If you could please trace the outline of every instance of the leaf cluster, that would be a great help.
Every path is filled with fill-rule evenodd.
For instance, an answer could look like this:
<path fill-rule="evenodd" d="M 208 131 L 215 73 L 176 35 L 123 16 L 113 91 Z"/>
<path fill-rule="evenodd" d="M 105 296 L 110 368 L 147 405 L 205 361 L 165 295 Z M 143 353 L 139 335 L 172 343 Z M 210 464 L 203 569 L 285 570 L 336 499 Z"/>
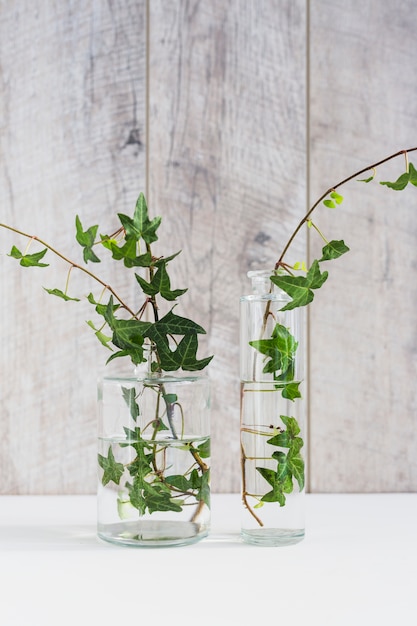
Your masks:
<path fill-rule="evenodd" d="M 276 266 L 276 271 L 270 278 L 271 282 L 292 298 L 282 307 L 281 311 L 287 311 L 310 304 L 314 298 L 315 291 L 321 288 L 328 278 L 328 271 L 320 269 L 323 262 L 338 258 L 350 250 L 343 240 L 327 241 L 311 219 L 311 214 L 321 202 L 328 208 L 335 209 L 343 202 L 343 197 L 335 189 L 372 168 L 374 174 L 360 181 L 367 183 L 374 179 L 377 166 L 401 154 L 397 153 L 378 163 L 349 177 L 325 193 L 311 208 L 292 234 Z M 304 441 L 299 437 L 300 429 L 295 418 L 281 415 L 281 419 L 286 426 L 286 430 L 282 430 L 267 442 L 271 445 L 280 448 L 271 455 L 277 462 L 276 470 L 263 467 L 255 468 L 273 488 L 261 498 L 261 502 L 278 502 L 282 507 L 285 503 L 285 494 L 291 493 L 295 479 L 301 491 L 304 486 L 304 462 L 300 452 Z M 270 337 L 249 342 L 251 346 L 258 350 L 265 358 L 264 373 L 271 373 L 276 381 L 283 386 L 282 396 L 291 400 L 302 397 L 298 388 L 300 383 L 293 380 L 295 352 L 298 344 L 286 328 L 277 323 Z M 309 269 L 298 263 L 292 268 L 283 262 L 283 258 L 294 238 L 304 223 L 315 228 L 325 241 L 321 258 L 313 261 Z M 417 187 L 417 171 L 412 164 L 407 162 L 407 151 L 401 151 L 406 154 L 407 170 L 394 182 L 384 181 L 379 183 L 397 191 L 404 189 L 409 183 Z M 301 269 L 305 271 L 305 275 L 295 275 L 291 270 Z M 288 448 L 288 453 L 283 452 L 281 448 Z"/>
<path fill-rule="evenodd" d="M 270 277 L 271 282 L 288 294 L 292 299 L 280 310 L 284 311 L 293 309 L 310 304 L 314 298 L 314 291 L 322 287 L 328 277 L 328 272 L 321 270 L 320 263 L 338 258 L 350 250 L 342 240 L 334 240 L 327 243 L 322 249 L 322 257 L 313 261 L 305 276 L 301 275 L 281 274 L 275 274 Z"/>
<path fill-rule="evenodd" d="M 270 485 L 273 488 L 261 498 L 261 502 L 278 502 L 280 506 L 284 506 L 286 502 L 286 494 L 292 493 L 294 486 L 294 480 L 296 480 L 301 492 L 304 487 L 304 461 L 300 452 L 303 445 L 303 439 L 299 437 L 300 429 L 296 419 L 292 417 L 281 415 L 281 419 L 287 428 L 279 432 L 266 442 L 270 445 L 279 448 L 272 453 L 271 458 L 277 462 L 276 470 L 263 467 L 256 467 L 257 470 Z M 283 452 L 280 448 L 287 448 L 288 452 Z"/>
<path fill-rule="evenodd" d="M 94 331 L 98 340 L 113 353 L 107 362 L 120 357 L 128 357 L 134 365 L 150 361 L 151 370 L 157 372 L 182 370 L 189 371 L 203 370 L 210 362 L 212 357 L 197 359 L 198 336 L 206 332 L 201 326 L 189 319 L 177 315 L 172 311 L 177 301 L 188 289 L 172 289 L 168 266 L 171 261 L 177 257 L 180 251 L 166 257 L 154 257 L 151 247 L 158 239 L 157 231 L 161 223 L 161 217 L 149 218 L 145 196 L 141 193 L 136 203 L 133 216 L 118 213 L 120 227 L 113 234 L 97 236 L 99 225 L 84 228 L 78 214 L 75 221 L 76 240 L 81 247 L 84 264 L 101 262 L 97 251 L 100 246 L 108 251 L 114 261 L 123 263 L 126 268 L 147 272 L 147 278 L 136 270 L 133 277 L 143 304 L 136 310 L 125 303 L 110 286 L 84 267 L 72 262 L 48 245 L 41 251 L 31 254 L 22 252 L 13 245 L 10 255 L 26 267 L 46 267 L 43 258 L 49 249 L 68 261 L 70 269 L 77 267 L 104 286 L 104 292 L 110 292 L 107 302 L 97 301 L 91 292 L 87 299 L 101 318 L 100 325 L 89 320 L 88 324 Z M 65 290 L 54 288 L 45 291 L 66 301 L 79 301 L 68 294 L 68 279 Z M 172 306 L 161 319 L 160 310 L 164 300 Z M 145 313 L 148 309 L 152 310 L 150 316 Z M 147 321 L 153 314 L 153 321 Z"/>
<path fill-rule="evenodd" d="M 251 341 L 248 343 L 265 356 L 265 364 L 263 368 L 263 372 L 273 374 L 274 381 L 277 381 L 276 387 L 282 389 L 282 396 L 287 399 L 294 400 L 301 397 L 299 389 L 300 381 L 294 381 L 295 369 L 295 359 L 298 343 L 286 327 L 281 324 L 277 323 L 272 332 L 270 338 Z"/>
<path fill-rule="evenodd" d="M 140 413 L 135 388 L 122 388 L 123 397 L 129 409 L 130 415 L 134 423 L 134 428 L 124 427 L 126 440 L 118 444 L 121 448 L 131 447 L 134 451 L 133 459 L 126 465 L 117 461 L 110 445 L 106 456 L 98 454 L 98 462 L 103 471 L 101 480 L 104 487 L 110 482 L 120 486 L 122 477 L 125 477 L 124 486 L 127 491 L 130 504 L 139 511 L 140 515 L 151 514 L 157 511 L 167 511 L 180 512 L 187 500 L 200 501 L 210 506 L 209 468 L 203 463 L 196 460 L 210 457 L 210 442 L 209 438 L 195 446 L 193 442 L 187 442 L 171 439 L 169 444 L 155 438 L 156 432 L 169 429 L 157 415 L 152 422 L 153 436 L 145 438 L 142 430 L 137 425 L 137 419 Z M 165 450 L 168 445 L 175 446 L 185 454 L 191 453 L 195 460 L 185 474 L 169 474 L 165 465 Z M 167 394 L 164 398 L 166 405 L 177 402 L 176 394 Z M 155 389 L 158 394 L 163 394 L 163 390 L 157 385 Z"/>

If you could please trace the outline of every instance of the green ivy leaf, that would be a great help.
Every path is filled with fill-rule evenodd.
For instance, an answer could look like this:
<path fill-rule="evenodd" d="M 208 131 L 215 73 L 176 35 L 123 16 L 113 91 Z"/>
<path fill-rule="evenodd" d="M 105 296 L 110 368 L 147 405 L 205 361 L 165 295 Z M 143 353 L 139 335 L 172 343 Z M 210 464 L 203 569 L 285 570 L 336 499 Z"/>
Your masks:
<path fill-rule="evenodd" d="M 9 255 L 7 255 L 20 261 L 20 265 L 24 267 L 46 267 L 49 265 L 44 263 L 40 263 L 40 261 L 45 255 L 47 251 L 46 248 L 38 253 L 28 254 L 23 255 L 19 249 L 15 246 L 13 246 Z"/>
<path fill-rule="evenodd" d="M 283 415 L 279 416 L 286 427 L 288 433 L 291 438 L 294 438 L 299 435 L 300 431 L 300 428 L 297 421 L 294 417 Z"/>
<path fill-rule="evenodd" d="M 174 371 L 181 369 L 188 371 L 196 371 L 204 369 L 210 362 L 213 357 L 208 357 L 197 361 L 196 355 L 198 347 L 198 339 L 195 333 L 185 335 L 180 342 L 175 350 L 170 350 L 168 340 L 166 336 L 157 336 L 152 333 L 156 344 L 161 368 L 165 371 Z"/>
<path fill-rule="evenodd" d="M 151 322 L 147 322 L 131 319 L 118 319 L 114 317 L 114 312 L 113 299 L 111 295 L 108 305 L 104 309 L 100 309 L 106 321 L 113 333 L 112 338 L 112 342 L 116 347 L 120 348 L 122 352 L 116 353 L 109 358 L 108 362 L 113 359 L 121 356 L 125 356 L 129 355 L 132 361 L 136 365 L 145 361 L 143 346 L 145 334 L 153 325 Z M 95 310 L 99 310 L 98 306 Z"/>
<path fill-rule="evenodd" d="M 144 336 L 150 339 L 155 345 L 159 357 L 162 370 L 169 371 L 174 371 L 181 368 L 187 371 L 193 371 L 200 370 L 207 366 L 213 357 L 209 357 L 201 360 L 196 360 L 196 353 L 198 346 L 197 334 L 205 334 L 204 329 L 193 321 L 176 315 L 171 310 L 162 318 L 148 327 L 144 332 Z M 169 344 L 169 338 L 179 335 L 183 337 L 175 350 L 171 350 Z"/>
<path fill-rule="evenodd" d="M 335 191 L 333 191 L 334 192 L 331 192 L 330 196 L 339 206 L 343 201 L 344 197 Z"/>
<path fill-rule="evenodd" d="M 343 240 L 337 241 L 333 240 L 323 247 L 322 252 L 322 256 L 319 262 L 335 259 L 341 256 L 350 250 L 345 244 Z"/>
<path fill-rule="evenodd" d="M 135 273 L 136 278 L 144 292 L 146 294 L 150 296 L 154 296 L 159 293 L 165 300 L 172 301 L 184 294 L 188 289 L 183 289 L 171 290 L 170 281 L 166 267 L 167 260 L 164 262 L 159 262 L 157 270 L 150 283 L 146 281 L 141 277 Z"/>
<path fill-rule="evenodd" d="M 281 415 L 281 419 L 286 426 L 286 430 L 278 433 L 271 438 L 267 440 L 267 443 L 273 446 L 289 448 L 292 454 L 295 455 L 299 453 L 304 444 L 302 438 L 298 436 L 300 432 L 300 429 L 296 419 L 292 417 Z"/>
<path fill-rule="evenodd" d="M 112 339 L 112 343 L 130 356 L 135 365 L 147 361 L 144 357 L 144 348 L 143 350 L 144 337 L 143 333 L 147 328 L 150 323 L 144 322 L 140 322 L 136 320 L 120 320 L 114 319 L 111 328 L 113 332 Z"/>
<path fill-rule="evenodd" d="M 142 192 L 137 201 L 135 208 L 133 219 L 123 214 L 117 214 L 126 233 L 126 240 L 133 239 L 136 243 L 142 238 L 148 245 L 154 242 L 158 239 L 156 232 L 161 222 L 161 217 L 156 217 L 152 220 L 149 220 L 146 201 Z"/>
<path fill-rule="evenodd" d="M 301 383 L 301 381 L 294 381 L 292 382 L 276 385 L 276 388 L 282 388 L 282 397 L 294 401 L 298 398 L 302 397 L 301 393 L 299 390 L 299 386 Z"/>
<path fill-rule="evenodd" d="M 178 490 L 178 491 L 183 492 L 191 491 L 193 487 L 191 481 L 184 475 L 178 474 L 180 475 L 174 475 L 166 476 L 165 481 L 170 485 Z"/>
<path fill-rule="evenodd" d="M 104 471 L 102 478 L 103 487 L 111 481 L 118 485 L 124 470 L 123 464 L 115 461 L 114 455 L 111 447 L 109 447 L 108 452 L 108 456 L 106 457 L 98 453 L 98 461 L 99 465 Z"/>
<path fill-rule="evenodd" d="M 206 507 L 210 508 L 210 471 L 205 471 L 201 476 L 201 481 L 198 492 L 197 497 L 198 501 L 202 501 L 208 506 Z"/>
<path fill-rule="evenodd" d="M 103 246 L 111 251 L 113 260 L 123 260 L 125 266 L 130 268 L 133 267 L 150 267 L 152 263 L 152 254 L 148 251 L 137 256 L 137 241 L 133 238 L 128 238 L 122 246 L 119 246 L 116 241 L 103 236 L 101 242 Z"/>
<path fill-rule="evenodd" d="M 210 439 L 208 437 L 207 440 L 200 444 L 197 448 L 198 454 L 199 454 L 201 458 L 209 458 L 211 453 Z"/>
<path fill-rule="evenodd" d="M 95 327 L 92 321 L 87 321 L 87 324 L 95 331 L 95 335 L 100 342 L 103 346 L 110 350 L 112 350 L 112 348 L 108 345 L 111 340 L 111 336 L 107 336 L 100 330 L 95 328 Z"/>
<path fill-rule="evenodd" d="M 160 267 L 161 265 L 166 264 L 178 256 L 181 252 L 181 250 L 173 254 L 168 257 L 162 257 L 153 261 L 153 265 L 156 267 Z"/>
<path fill-rule="evenodd" d="M 287 328 L 280 324 L 276 324 L 269 339 L 265 339 L 250 341 L 249 345 L 253 347 L 264 355 L 269 359 L 266 363 L 263 369 L 263 373 L 273 373 L 276 378 L 279 372 L 284 375 L 281 379 L 292 380 L 293 376 L 293 360 L 298 344 Z"/>
<path fill-rule="evenodd" d="M 150 514 L 159 511 L 168 511 L 181 512 L 182 508 L 178 503 L 171 498 L 171 493 L 169 487 L 161 482 L 153 481 L 152 483 L 145 480 L 138 474 L 133 481 L 133 485 L 127 484 L 131 504 L 140 511 L 143 516 L 147 508 Z"/>
<path fill-rule="evenodd" d="M 284 493 L 290 493 L 293 489 L 292 481 L 287 469 L 286 464 L 278 464 L 278 468 L 277 471 L 262 467 L 256 467 L 257 470 L 272 487 L 272 490 L 265 494 L 261 499 L 264 502 L 277 502 L 284 507 L 286 500 Z"/>
<path fill-rule="evenodd" d="M 136 279 L 140 286 L 143 292 L 147 295 L 151 297 L 154 297 L 158 292 L 158 286 L 154 285 L 152 281 L 150 283 L 145 280 L 144 278 L 137 274 L 135 274 Z"/>
<path fill-rule="evenodd" d="M 52 289 L 48 289 L 44 287 L 44 289 L 48 294 L 57 296 L 66 301 L 80 301 L 80 299 L 78 298 L 70 297 L 60 290 L 56 288 Z"/>
<path fill-rule="evenodd" d="M 404 173 L 394 182 L 384 181 L 380 182 L 381 185 L 384 185 L 394 190 L 402 190 L 410 183 L 417 187 L 417 172 L 412 163 L 410 161 L 409 166 L 409 171 Z"/>
<path fill-rule="evenodd" d="M 316 259 L 312 264 L 306 276 L 298 276 L 282 275 L 284 276 L 273 275 L 270 277 L 271 281 L 293 298 L 290 302 L 281 309 L 283 311 L 292 309 L 309 304 L 314 299 L 314 294 L 312 290 L 320 288 L 326 280 L 328 276 L 328 271 L 322 272 L 320 270 L 319 263 Z"/>
<path fill-rule="evenodd" d="M 371 176 L 364 179 L 358 179 L 358 182 L 362 182 L 367 183 L 371 182 L 373 179 L 374 181 L 375 173 L 371 175 Z"/>
<path fill-rule="evenodd" d="M 206 334 L 206 332 L 202 327 L 191 320 L 174 314 L 171 309 L 167 314 L 152 326 L 152 328 L 157 328 L 157 332 L 167 335 L 185 335 L 191 333 L 202 334 Z M 151 337 L 149 333 L 146 336 Z"/>
<path fill-rule="evenodd" d="M 89 261 L 97 263 L 101 260 L 97 257 L 92 248 L 95 242 L 95 238 L 97 233 L 98 225 L 92 226 L 85 231 L 84 231 L 79 217 L 77 214 L 76 219 L 76 239 L 79 244 L 83 247 L 83 257 L 86 264 Z"/>
<path fill-rule="evenodd" d="M 122 391 L 123 397 L 126 403 L 129 408 L 130 414 L 133 420 L 136 421 L 140 413 L 138 405 L 136 401 L 136 391 L 134 387 L 128 388 L 122 386 Z"/>
<path fill-rule="evenodd" d="M 289 470 L 293 476 L 297 481 L 299 486 L 299 490 L 302 491 L 304 487 L 305 479 L 305 466 L 304 461 L 302 457 L 299 453 L 294 455 L 289 453 L 287 457 L 287 463 Z"/>

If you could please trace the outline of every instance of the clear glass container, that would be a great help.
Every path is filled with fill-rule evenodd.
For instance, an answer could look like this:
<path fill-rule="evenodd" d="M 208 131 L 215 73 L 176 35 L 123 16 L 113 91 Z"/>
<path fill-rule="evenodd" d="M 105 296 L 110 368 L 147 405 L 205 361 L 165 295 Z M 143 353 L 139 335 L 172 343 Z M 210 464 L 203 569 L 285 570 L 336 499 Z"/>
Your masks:
<path fill-rule="evenodd" d="M 241 535 L 245 542 L 258 545 L 278 546 L 296 543 L 303 539 L 305 532 L 304 512 L 305 474 L 305 383 L 304 379 L 305 363 L 305 317 L 303 307 L 282 311 L 292 298 L 275 286 L 269 279 L 273 272 L 257 271 L 247 273 L 252 283 L 252 293 L 241 297 L 240 310 L 240 341 L 242 498 Z"/>
<path fill-rule="evenodd" d="M 209 379 L 202 376 L 181 377 L 150 377 L 144 378 L 105 378 L 100 381 L 98 391 L 99 408 L 98 493 L 98 536 L 109 542 L 139 547 L 178 546 L 195 542 L 208 535 L 210 523 L 210 398 Z"/>

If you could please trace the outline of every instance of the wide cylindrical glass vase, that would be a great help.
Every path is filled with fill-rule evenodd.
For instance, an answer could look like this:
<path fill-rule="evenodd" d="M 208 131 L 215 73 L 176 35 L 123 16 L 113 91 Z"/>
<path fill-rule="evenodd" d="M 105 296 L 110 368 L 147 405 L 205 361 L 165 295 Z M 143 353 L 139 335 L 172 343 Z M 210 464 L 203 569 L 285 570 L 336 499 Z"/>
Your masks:
<path fill-rule="evenodd" d="M 252 282 L 252 293 L 241 298 L 240 325 L 241 432 L 242 506 L 241 536 L 245 542 L 258 545 L 277 546 L 296 543 L 304 538 L 305 444 L 305 388 L 304 376 L 305 362 L 304 326 L 305 322 L 302 308 L 291 308 L 289 296 L 272 284 L 269 278 L 273 272 L 258 271 L 247 274 Z"/>
<path fill-rule="evenodd" d="M 98 521 L 98 536 L 109 542 L 139 547 L 178 546 L 195 542 L 208 535 L 210 522 L 210 406 L 209 379 L 202 376 L 189 376 L 184 378 L 151 376 L 146 378 L 105 378 L 99 382 Z"/>

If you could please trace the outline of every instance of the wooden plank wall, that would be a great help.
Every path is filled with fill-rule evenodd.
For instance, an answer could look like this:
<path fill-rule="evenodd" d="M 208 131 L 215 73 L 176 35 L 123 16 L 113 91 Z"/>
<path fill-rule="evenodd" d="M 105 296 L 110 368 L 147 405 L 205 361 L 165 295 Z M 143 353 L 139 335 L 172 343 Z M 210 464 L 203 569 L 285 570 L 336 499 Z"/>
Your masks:
<path fill-rule="evenodd" d="M 181 309 L 209 330 L 201 351 L 217 355 L 209 370 L 213 383 L 213 490 L 223 492 L 239 490 L 238 300 L 247 288 L 246 271 L 272 265 L 310 198 L 368 162 L 414 143 L 412 125 L 416 112 L 413 32 L 416 25 L 411 3 L 344 2 L 325 0 L 200 1 L 128 0 L 122 4 L 44 0 L 34 8 L 27 0 L 17 0 L 0 6 L 0 152 L 0 220 L 42 237 L 75 255 L 78 249 L 72 244 L 74 214 L 79 213 L 85 223 L 111 228 L 114 211 L 130 213 L 139 190 L 146 190 L 151 211 L 163 217 L 160 245 L 161 252 L 184 250 L 173 267 L 175 287 L 190 287 Z M 414 490 L 417 484 L 415 426 L 416 325 L 412 312 L 416 310 L 417 294 L 410 276 L 416 263 L 415 195 L 403 191 L 400 197 L 377 185 L 351 186 L 339 214 L 319 213 L 318 225 L 348 241 L 352 251 L 332 269 L 328 287 L 316 300 L 310 316 L 310 488 L 315 491 Z M 62 287 L 66 269 L 23 270 L 5 255 L 13 242 L 25 246 L 23 240 L 0 231 L 0 330 L 1 336 L 0 493 L 94 493 L 95 487 L 96 378 L 103 373 L 105 355 L 84 323 L 91 315 L 86 305 L 56 301 L 42 291 L 41 285 Z M 320 243 L 303 233 L 295 245 L 295 258 L 315 255 Z M 72 286 L 86 293 L 92 287 L 75 275 Z M 120 288 L 131 294 L 129 284 L 123 281 Z"/>
<path fill-rule="evenodd" d="M 345 238 L 352 251 L 330 267 L 329 283 L 311 309 L 310 370 L 311 424 L 310 457 L 311 463 L 310 486 L 313 491 L 415 491 L 417 487 L 417 283 L 414 277 L 417 264 L 417 194 L 415 188 L 396 193 L 378 184 L 352 182 L 345 190 L 345 200 L 337 214 L 325 210 L 317 214 L 318 225 L 331 237 Z M 402 2 L 370 0 L 314 0 L 311 4 L 310 42 L 310 187 L 311 199 L 362 167 L 402 149 L 417 146 L 415 123 L 417 116 L 417 71 L 415 65 L 417 17 L 413 0 Z M 405 170 L 402 158 L 390 166 L 378 168 L 376 180 L 394 180 Z M 311 248 L 314 255 L 322 244 L 312 235 Z M 416 163 L 417 157 L 413 154 L 409 157 Z"/>

